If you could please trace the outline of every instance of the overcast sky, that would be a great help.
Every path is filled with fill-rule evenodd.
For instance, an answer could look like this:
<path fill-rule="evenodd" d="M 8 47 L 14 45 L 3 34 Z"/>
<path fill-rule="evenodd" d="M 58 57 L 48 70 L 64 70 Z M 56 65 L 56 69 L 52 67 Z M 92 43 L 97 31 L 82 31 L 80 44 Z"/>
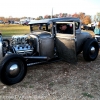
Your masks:
<path fill-rule="evenodd" d="M 0 16 L 7 17 L 11 16 L 14 17 L 25 17 L 23 16 L 30 17 L 37 17 L 41 15 L 43 16 L 47 14 L 51 15 L 52 7 L 53 9 L 53 14 L 66 13 L 72 14 L 76 12 L 76 13 L 83 12 L 84 12 L 89 15 L 93 15 L 97 13 L 98 12 L 100 12 L 100 0 L 1 0 L 0 3 Z"/>

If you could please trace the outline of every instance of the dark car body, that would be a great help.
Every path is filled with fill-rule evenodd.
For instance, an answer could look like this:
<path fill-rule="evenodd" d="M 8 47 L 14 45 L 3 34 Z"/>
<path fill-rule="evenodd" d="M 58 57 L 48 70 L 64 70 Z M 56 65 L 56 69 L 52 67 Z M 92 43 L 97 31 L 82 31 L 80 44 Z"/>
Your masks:
<path fill-rule="evenodd" d="M 86 61 L 92 61 L 96 59 L 98 55 L 99 50 L 99 46 L 97 41 L 89 34 L 91 33 L 81 31 L 81 26 L 80 19 L 71 17 L 66 17 L 68 18 L 56 18 L 39 20 L 35 20 L 31 21 L 28 23 L 30 26 L 30 33 L 25 35 L 16 35 L 12 36 L 11 40 L 7 39 L 3 39 L 1 35 L 0 38 L 0 57 L 2 61 L 1 60 L 0 69 L 0 81 L 7 85 L 11 85 L 19 82 L 23 79 L 26 74 L 27 68 L 29 66 L 33 66 L 33 65 L 51 61 L 57 59 L 61 59 L 70 63 L 71 63 L 75 64 L 77 61 L 77 56 L 82 52 L 83 52 L 83 56 Z M 66 25 L 68 30 L 71 30 L 67 33 L 61 33 L 59 32 L 60 28 L 59 27 L 64 24 Z"/>

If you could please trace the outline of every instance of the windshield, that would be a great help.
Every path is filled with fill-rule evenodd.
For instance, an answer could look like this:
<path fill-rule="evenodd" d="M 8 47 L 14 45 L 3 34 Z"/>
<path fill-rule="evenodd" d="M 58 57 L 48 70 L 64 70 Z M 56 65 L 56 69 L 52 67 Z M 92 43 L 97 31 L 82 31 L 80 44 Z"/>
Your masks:
<path fill-rule="evenodd" d="M 51 32 L 51 29 L 50 24 L 46 24 L 48 23 L 44 24 L 34 24 L 30 26 L 31 32 L 39 32 L 44 31 Z"/>

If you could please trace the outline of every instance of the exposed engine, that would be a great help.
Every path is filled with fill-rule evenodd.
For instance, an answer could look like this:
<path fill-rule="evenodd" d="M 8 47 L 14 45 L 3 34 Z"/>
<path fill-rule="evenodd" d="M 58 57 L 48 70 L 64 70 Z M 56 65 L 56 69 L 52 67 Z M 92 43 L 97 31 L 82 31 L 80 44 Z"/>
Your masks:
<path fill-rule="evenodd" d="M 20 35 L 13 35 L 11 38 L 3 39 L 3 41 L 1 41 L 1 46 L 3 47 L 1 51 L 4 51 L 0 53 L 1 54 L 3 54 L 3 57 L 12 53 L 22 54 L 20 55 L 25 56 L 38 56 L 36 55 L 42 56 L 46 56 L 50 58 L 52 58 L 54 55 L 54 40 L 52 36 L 51 38 L 51 34 L 47 33 L 38 33 L 36 36 L 36 34 Z"/>
<path fill-rule="evenodd" d="M 34 40 L 32 38 L 32 40 L 27 38 L 29 37 L 26 35 L 14 35 L 13 37 L 12 35 L 11 45 L 15 51 L 17 53 L 23 55 L 32 55 L 34 52 L 34 46 L 33 48 L 34 44 Z"/>

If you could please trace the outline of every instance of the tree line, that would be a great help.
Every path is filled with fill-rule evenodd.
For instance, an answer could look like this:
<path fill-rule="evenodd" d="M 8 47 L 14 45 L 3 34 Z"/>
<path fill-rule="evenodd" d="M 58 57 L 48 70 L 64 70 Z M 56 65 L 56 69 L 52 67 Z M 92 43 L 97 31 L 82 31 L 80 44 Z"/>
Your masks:
<path fill-rule="evenodd" d="M 51 15 L 40 16 L 36 18 L 32 18 L 37 20 L 40 20 L 40 19 L 48 19 L 48 18 L 59 18 L 59 17 L 61 18 L 61 17 L 75 17 L 75 18 L 79 18 L 83 24 L 88 24 L 92 22 L 92 19 L 90 15 L 86 15 L 84 12 L 80 12 L 80 13 L 68 14 L 68 13 L 59 13 L 59 14 L 56 14 L 51 16 Z M 20 19 L 22 19 L 22 18 L 27 18 L 27 17 L 22 17 L 22 18 L 14 18 L 10 16 L 8 18 L 5 18 L 5 17 L 0 17 L 0 20 L 4 21 L 4 22 L 8 22 L 9 20 L 13 20 L 13 21 L 20 21 Z M 96 16 L 94 16 L 94 20 L 96 21 L 97 19 L 96 19 Z M 100 14 L 98 14 L 99 16 Z M 28 18 L 29 18 L 29 17 Z"/>
<path fill-rule="evenodd" d="M 40 16 L 35 19 L 39 20 L 44 18 L 45 19 L 52 18 L 50 17 L 55 18 L 61 17 L 59 18 L 64 17 L 72 17 L 79 18 L 83 24 L 88 24 L 92 22 L 91 16 L 89 15 L 84 14 L 86 13 L 81 12 L 79 13 L 70 14 L 64 13 L 56 14 L 52 16 L 50 15 L 45 15 L 44 17 Z"/>
<path fill-rule="evenodd" d="M 1 20 L 6 23 L 7 22 L 10 20 L 15 21 L 20 21 L 20 18 L 12 18 L 8 17 L 10 18 L 0 17 L 0 21 Z"/>

